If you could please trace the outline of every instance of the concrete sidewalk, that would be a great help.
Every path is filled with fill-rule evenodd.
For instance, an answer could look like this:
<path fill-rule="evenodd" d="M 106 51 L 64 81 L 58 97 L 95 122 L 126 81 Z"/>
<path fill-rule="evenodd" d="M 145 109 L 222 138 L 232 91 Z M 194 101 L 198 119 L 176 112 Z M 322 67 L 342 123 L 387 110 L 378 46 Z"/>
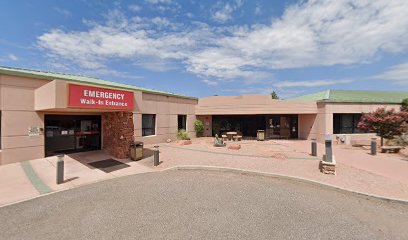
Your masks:
<path fill-rule="evenodd" d="M 333 154 L 335 155 L 337 163 L 343 164 L 354 168 L 359 169 L 407 184 L 408 184 L 408 158 L 405 157 L 399 154 L 389 153 L 382 153 L 378 151 L 376 156 L 370 155 L 370 150 L 366 150 L 360 147 L 355 147 L 344 145 L 333 144 Z M 277 141 L 281 144 L 305 153 L 311 152 L 310 141 Z M 318 143 L 318 156 L 322 158 L 324 151 L 324 144 Z"/>
<path fill-rule="evenodd" d="M 369 194 L 392 198 L 408 200 L 408 162 L 400 159 L 397 155 L 387 154 L 380 154 L 376 156 L 369 155 L 367 150 L 335 146 L 334 151 L 337 162 L 337 176 L 322 174 L 319 170 L 319 158 L 309 156 L 310 141 L 287 141 L 289 140 L 259 142 L 255 141 L 241 141 L 241 150 L 230 150 L 226 148 L 216 148 L 212 146 L 212 138 L 193 139 L 193 144 L 184 146 L 174 143 L 160 145 L 160 158 L 162 162 L 158 167 L 153 167 L 153 156 L 147 154 L 143 160 L 135 161 L 113 159 L 102 151 L 98 151 L 70 154 L 65 157 L 65 183 L 56 185 L 56 157 L 43 158 L 24 162 L 0 166 L 0 206 L 19 201 L 36 197 L 51 192 L 68 189 L 87 184 L 133 174 L 148 172 L 159 171 L 178 166 L 211 166 L 238 169 L 290 176 L 309 180 Z M 96 165 L 107 161 L 120 164 L 112 167 L 104 168 Z M 318 153 L 321 158 L 323 145 L 318 145 Z M 145 145 L 148 154 L 153 146 Z M 227 144 L 236 144 L 232 142 Z"/>
<path fill-rule="evenodd" d="M 56 184 L 56 157 L 51 157 L 0 166 L 0 206 L 3 205 L 32 198 L 52 192 L 74 188 L 83 185 L 128 175 L 152 171 L 152 169 L 144 166 L 139 163 L 134 161 L 114 159 L 121 163 L 121 168 L 110 172 L 106 172 L 98 168 L 93 167 L 89 164 L 113 158 L 102 151 L 93 151 L 88 152 L 65 155 L 64 166 L 64 183 L 60 184 Z"/>

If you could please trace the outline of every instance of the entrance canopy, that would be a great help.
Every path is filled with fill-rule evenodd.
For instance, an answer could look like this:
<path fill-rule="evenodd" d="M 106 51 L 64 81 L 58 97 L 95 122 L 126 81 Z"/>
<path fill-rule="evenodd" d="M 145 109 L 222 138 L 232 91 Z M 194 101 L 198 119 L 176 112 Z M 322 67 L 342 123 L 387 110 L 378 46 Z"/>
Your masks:
<path fill-rule="evenodd" d="M 121 111 L 133 111 L 134 107 L 134 93 L 131 91 L 127 91 L 93 86 L 87 85 L 73 84 L 69 82 L 61 80 L 55 80 L 46 84 L 35 90 L 35 110 L 40 111 L 76 112 L 98 112 Z"/>

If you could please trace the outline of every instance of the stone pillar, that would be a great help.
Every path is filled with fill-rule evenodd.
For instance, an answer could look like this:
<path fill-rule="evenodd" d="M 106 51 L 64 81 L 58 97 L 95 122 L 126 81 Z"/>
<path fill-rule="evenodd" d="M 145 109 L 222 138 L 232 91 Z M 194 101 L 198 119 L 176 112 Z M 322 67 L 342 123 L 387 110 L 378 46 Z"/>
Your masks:
<path fill-rule="evenodd" d="M 109 112 L 102 115 L 103 135 L 103 149 L 108 153 L 114 157 L 123 159 L 129 157 L 129 148 L 133 141 L 134 130 L 133 117 L 133 112 Z"/>

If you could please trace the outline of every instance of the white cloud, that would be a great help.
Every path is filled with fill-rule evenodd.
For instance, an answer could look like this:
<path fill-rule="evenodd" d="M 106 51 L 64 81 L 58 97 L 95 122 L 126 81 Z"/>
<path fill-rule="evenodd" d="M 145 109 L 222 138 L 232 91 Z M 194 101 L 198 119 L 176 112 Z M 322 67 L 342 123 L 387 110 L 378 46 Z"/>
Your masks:
<path fill-rule="evenodd" d="M 156 17 L 150 20 L 152 21 L 152 22 L 158 26 L 163 27 L 163 26 L 167 26 L 171 25 L 170 21 L 168 19 L 161 17 Z"/>
<path fill-rule="evenodd" d="M 128 60 L 140 64 L 145 59 L 151 60 L 177 62 L 185 67 L 187 71 L 213 81 L 222 81 L 239 78 L 250 79 L 265 79 L 271 71 L 278 69 L 297 68 L 315 66 L 330 66 L 340 64 L 346 65 L 366 63 L 380 58 L 383 53 L 398 53 L 408 50 L 408 1 L 401 0 L 354 1 L 350 0 L 308 0 L 287 7 L 282 16 L 273 20 L 269 25 L 218 27 L 211 27 L 204 23 L 192 25 L 172 22 L 168 19 L 158 18 L 156 20 L 136 17 L 130 19 L 117 10 L 111 11 L 106 23 L 93 23 L 84 31 L 66 31 L 59 29 L 53 29 L 38 37 L 38 44 L 50 54 L 60 60 L 69 60 L 88 68 L 103 68 L 107 61 L 115 58 Z M 152 4 L 175 4 L 167 0 L 148 0 Z M 228 2 L 231 8 L 242 5 L 242 1 Z M 229 19 L 229 14 L 218 19 Z M 225 4 L 216 10 L 224 9 Z"/>
<path fill-rule="evenodd" d="M 150 3 L 150 8 L 155 10 L 158 11 L 163 12 L 168 11 L 175 12 L 181 7 L 179 3 L 177 1 L 169 0 L 145 0 L 149 5 Z"/>
<path fill-rule="evenodd" d="M 12 60 L 13 61 L 18 61 L 19 59 L 16 55 L 12 54 L 8 54 L 8 59 Z"/>
<path fill-rule="evenodd" d="M 128 8 L 130 10 L 133 12 L 138 12 L 142 10 L 142 7 L 136 4 L 131 4 L 133 5 L 129 5 Z"/>
<path fill-rule="evenodd" d="M 216 10 L 212 15 L 213 20 L 218 21 L 216 22 L 224 23 L 229 20 L 232 19 L 232 13 L 240 7 L 241 7 L 243 3 L 242 0 L 236 0 L 236 1 L 229 3 L 223 4 L 220 2 L 217 3 L 215 7 Z"/>
<path fill-rule="evenodd" d="M 353 80 L 347 79 L 333 80 L 327 79 L 329 80 L 324 80 L 304 81 L 282 81 L 275 84 L 274 85 L 275 87 L 282 88 L 305 87 L 313 87 L 326 86 L 338 84 L 344 84 L 353 82 Z"/>
<path fill-rule="evenodd" d="M 262 14 L 262 10 L 260 5 L 258 3 L 255 8 L 254 13 L 256 15 L 261 15 Z"/>
<path fill-rule="evenodd" d="M 219 84 L 217 83 L 219 82 L 206 79 L 203 79 L 202 82 L 210 86 L 215 86 Z"/>
<path fill-rule="evenodd" d="M 387 80 L 392 81 L 397 84 L 400 85 L 408 85 L 408 62 L 406 62 L 393 66 L 389 68 L 385 71 L 373 77 L 374 79 Z"/>
<path fill-rule="evenodd" d="M 154 4 L 171 4 L 172 2 L 172 0 L 146 0 L 147 3 Z"/>
<path fill-rule="evenodd" d="M 58 13 L 66 17 L 67 17 L 71 16 L 71 12 L 66 9 L 63 9 L 58 7 L 54 7 L 54 10 Z"/>

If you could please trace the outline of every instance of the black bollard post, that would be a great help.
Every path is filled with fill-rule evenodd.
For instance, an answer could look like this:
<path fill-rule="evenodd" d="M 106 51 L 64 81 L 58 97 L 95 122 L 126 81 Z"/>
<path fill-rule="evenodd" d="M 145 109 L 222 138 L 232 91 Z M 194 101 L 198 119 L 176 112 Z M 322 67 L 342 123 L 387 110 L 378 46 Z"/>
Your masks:
<path fill-rule="evenodd" d="M 333 155 L 332 148 L 332 142 L 331 135 L 327 136 L 326 135 L 325 144 L 325 162 L 330 162 L 334 161 L 332 159 L 332 153 Z"/>
<path fill-rule="evenodd" d="M 155 148 L 154 151 L 154 166 L 158 166 L 159 164 L 159 146 L 157 145 L 153 147 Z"/>
<path fill-rule="evenodd" d="M 377 138 L 371 138 L 371 155 L 376 155 L 377 153 Z"/>
<path fill-rule="evenodd" d="M 316 139 L 312 139 L 311 146 L 311 152 L 312 156 L 317 156 L 317 144 Z"/>
<path fill-rule="evenodd" d="M 64 179 L 64 155 L 58 155 L 57 158 L 58 158 L 56 168 L 57 173 L 56 174 L 56 180 L 57 184 L 59 184 L 63 183 Z"/>

